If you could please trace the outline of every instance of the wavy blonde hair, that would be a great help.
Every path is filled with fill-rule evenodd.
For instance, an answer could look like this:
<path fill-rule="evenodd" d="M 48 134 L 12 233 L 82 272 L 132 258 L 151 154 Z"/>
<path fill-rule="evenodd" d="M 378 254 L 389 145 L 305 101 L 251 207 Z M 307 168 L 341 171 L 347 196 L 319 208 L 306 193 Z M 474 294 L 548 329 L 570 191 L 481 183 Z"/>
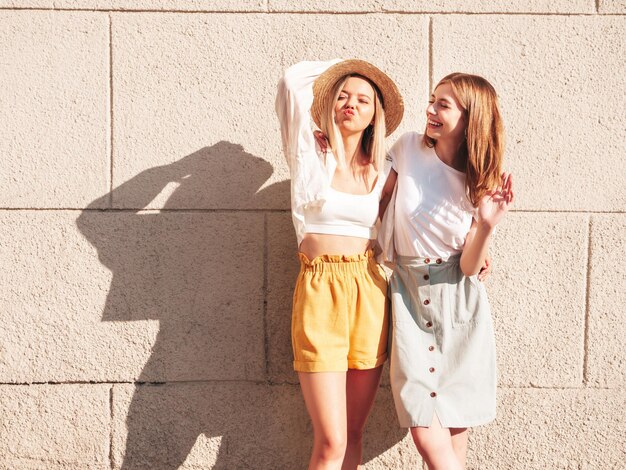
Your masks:
<path fill-rule="evenodd" d="M 498 105 L 497 95 L 494 88 L 487 80 L 480 76 L 462 73 L 453 73 L 444 77 L 434 89 L 445 83 L 449 83 L 467 118 L 466 139 L 460 150 L 465 158 L 466 187 L 470 200 L 475 207 L 486 193 L 500 185 L 504 150 L 504 129 Z M 435 140 L 427 136 L 425 131 L 423 141 L 429 147 L 435 146 Z"/>
<path fill-rule="evenodd" d="M 341 134 L 335 120 L 335 105 L 346 82 L 351 77 L 357 77 L 366 80 L 372 87 L 374 91 L 374 123 L 366 128 L 363 132 L 361 143 L 362 149 L 369 159 L 369 162 L 373 164 L 376 171 L 380 173 L 384 167 L 384 162 L 386 154 L 385 141 L 386 129 L 383 103 L 378 89 L 374 83 L 366 77 L 356 74 L 346 76 L 337 81 L 331 93 L 328 94 L 328 98 L 321 113 L 320 124 L 321 130 L 328 139 L 329 146 L 336 158 L 339 166 L 346 166 L 346 160 L 345 151 Z"/>

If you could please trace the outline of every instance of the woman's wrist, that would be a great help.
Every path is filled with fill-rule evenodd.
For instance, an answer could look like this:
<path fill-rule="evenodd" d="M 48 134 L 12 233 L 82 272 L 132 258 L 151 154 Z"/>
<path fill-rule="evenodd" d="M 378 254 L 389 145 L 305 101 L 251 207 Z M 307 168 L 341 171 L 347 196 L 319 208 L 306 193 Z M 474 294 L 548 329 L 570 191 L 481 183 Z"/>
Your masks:
<path fill-rule="evenodd" d="M 488 236 L 495 230 L 497 224 L 489 221 L 483 220 L 479 220 L 476 222 L 477 226 L 477 230 L 482 234 Z"/>

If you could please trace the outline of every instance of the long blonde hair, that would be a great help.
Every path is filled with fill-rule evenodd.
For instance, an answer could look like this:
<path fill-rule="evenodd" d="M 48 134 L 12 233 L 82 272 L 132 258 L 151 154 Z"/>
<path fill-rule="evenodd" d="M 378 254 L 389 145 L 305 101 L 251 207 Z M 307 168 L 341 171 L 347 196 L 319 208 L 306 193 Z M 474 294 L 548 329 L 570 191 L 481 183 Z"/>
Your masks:
<path fill-rule="evenodd" d="M 336 82 L 332 92 L 328 94 L 328 98 L 321 115 L 320 124 L 321 130 L 328 139 L 330 148 L 337 159 L 338 166 L 342 167 L 346 165 L 346 160 L 345 151 L 341 134 L 335 120 L 335 105 L 346 82 L 351 77 L 358 77 L 364 79 L 371 85 L 374 90 L 374 123 L 366 128 L 363 132 L 361 143 L 362 149 L 368 157 L 369 161 L 379 173 L 383 170 L 386 152 L 385 143 L 385 138 L 386 132 L 384 111 L 381 97 L 376 85 L 366 77 L 357 74 L 346 76 Z"/>
<path fill-rule="evenodd" d="M 465 158 L 465 181 L 470 201 L 476 207 L 481 199 L 487 192 L 496 188 L 501 182 L 501 171 L 504 153 L 504 129 L 498 105 L 497 95 L 494 88 L 487 80 L 480 76 L 462 73 L 453 73 L 444 77 L 435 88 L 446 83 L 450 84 L 455 95 L 464 110 L 467 118 L 466 139 L 460 150 Z M 430 147 L 435 146 L 435 140 L 428 137 L 425 132 L 423 142 Z"/>

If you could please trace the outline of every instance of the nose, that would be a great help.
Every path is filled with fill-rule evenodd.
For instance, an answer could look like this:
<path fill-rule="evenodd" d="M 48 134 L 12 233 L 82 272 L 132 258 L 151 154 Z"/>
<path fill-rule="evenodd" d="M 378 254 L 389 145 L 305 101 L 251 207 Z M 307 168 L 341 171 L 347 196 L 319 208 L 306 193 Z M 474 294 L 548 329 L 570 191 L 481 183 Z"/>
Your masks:
<path fill-rule="evenodd" d="M 356 107 L 357 99 L 356 97 L 351 97 L 347 100 L 346 105 L 346 107 L 354 109 Z"/>
<path fill-rule="evenodd" d="M 429 103 L 429 104 L 426 110 L 427 114 L 431 114 L 434 115 L 436 114 L 435 109 L 433 103 Z"/>

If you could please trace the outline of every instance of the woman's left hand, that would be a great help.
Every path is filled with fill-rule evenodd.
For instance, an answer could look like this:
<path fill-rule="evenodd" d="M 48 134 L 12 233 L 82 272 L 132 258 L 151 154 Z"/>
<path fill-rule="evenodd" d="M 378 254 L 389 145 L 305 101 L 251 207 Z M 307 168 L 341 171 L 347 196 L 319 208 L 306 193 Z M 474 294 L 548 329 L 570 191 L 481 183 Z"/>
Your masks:
<path fill-rule="evenodd" d="M 484 261 L 484 263 L 480 270 L 478 274 L 478 280 L 484 282 L 491 273 L 493 268 L 492 265 L 492 259 L 488 254 Z"/>
<path fill-rule="evenodd" d="M 512 174 L 503 172 L 502 175 L 502 183 L 494 190 L 488 192 L 481 200 L 478 205 L 477 218 L 478 222 L 492 228 L 497 225 L 512 206 L 514 198 L 512 179 Z"/>
<path fill-rule="evenodd" d="M 319 146 L 321 151 L 325 153 L 328 150 L 329 146 L 328 139 L 321 131 L 317 130 L 313 132 L 315 140 L 316 140 Z"/>

